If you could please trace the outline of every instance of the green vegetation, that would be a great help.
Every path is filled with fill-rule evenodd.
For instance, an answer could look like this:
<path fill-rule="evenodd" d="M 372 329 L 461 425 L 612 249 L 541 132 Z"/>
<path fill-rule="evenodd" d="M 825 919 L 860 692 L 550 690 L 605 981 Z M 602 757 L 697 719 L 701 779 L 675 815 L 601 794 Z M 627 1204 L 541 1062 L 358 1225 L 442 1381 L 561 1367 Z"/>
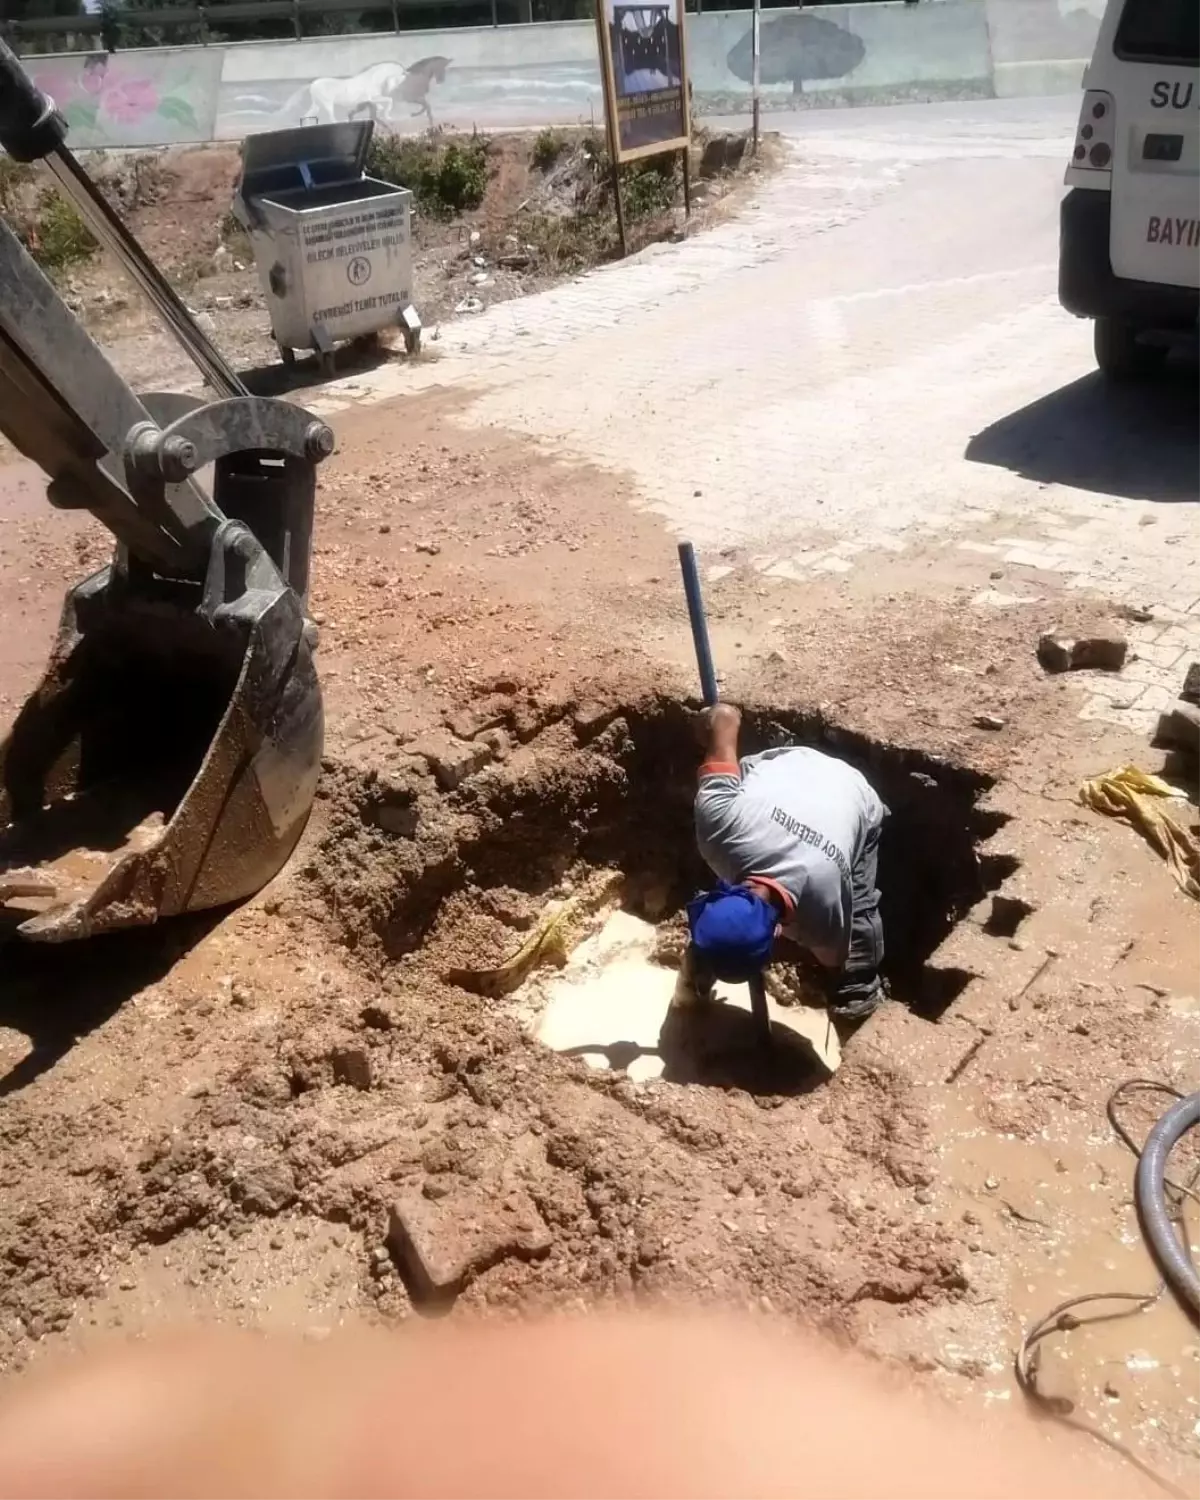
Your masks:
<path fill-rule="evenodd" d="M 563 132 L 552 127 L 545 127 L 536 136 L 531 153 L 531 160 L 534 167 L 543 172 L 550 170 L 568 149 L 569 141 Z"/>
<path fill-rule="evenodd" d="M 618 248 L 611 162 L 604 137 L 596 132 L 577 137 L 544 131 L 536 138 L 530 153 L 531 164 L 542 169 L 553 148 L 556 160 L 568 157 L 571 170 L 555 180 L 555 196 L 563 206 L 558 212 L 533 207 L 520 215 L 520 239 L 535 251 L 540 266 L 557 274 L 571 274 L 613 257 Z M 631 242 L 644 243 L 669 227 L 683 190 L 679 158 L 666 156 L 636 162 L 620 168 L 623 203 L 627 225 L 632 229 Z"/>
<path fill-rule="evenodd" d="M 52 189 L 39 194 L 37 218 L 26 241 L 30 253 L 42 268 L 52 273 L 64 271 L 75 265 L 90 259 L 97 252 L 98 244 L 72 204 Z"/>
<path fill-rule="evenodd" d="M 7 219 L 15 219 L 21 211 L 21 201 L 26 191 L 34 181 L 34 168 L 30 165 L 16 162 L 6 155 L 0 155 L 0 214 Z"/>
<path fill-rule="evenodd" d="M 622 186 L 624 206 L 628 220 L 639 220 L 667 211 L 675 204 L 681 183 L 678 158 L 674 155 L 647 158 L 622 167 Z"/>
<path fill-rule="evenodd" d="M 435 136 L 407 137 L 377 136 L 373 139 L 366 165 L 368 174 L 412 191 L 419 210 L 432 217 L 448 218 L 480 206 L 485 196 L 488 179 L 488 141 L 475 133 L 468 141 L 443 143 Z"/>
<path fill-rule="evenodd" d="M 0 157 L 0 213 L 40 267 L 51 274 L 64 271 L 92 257 L 98 249 L 97 243 L 71 203 L 52 188 L 39 187 L 37 170 L 31 165 L 17 163 L 6 157 Z"/>

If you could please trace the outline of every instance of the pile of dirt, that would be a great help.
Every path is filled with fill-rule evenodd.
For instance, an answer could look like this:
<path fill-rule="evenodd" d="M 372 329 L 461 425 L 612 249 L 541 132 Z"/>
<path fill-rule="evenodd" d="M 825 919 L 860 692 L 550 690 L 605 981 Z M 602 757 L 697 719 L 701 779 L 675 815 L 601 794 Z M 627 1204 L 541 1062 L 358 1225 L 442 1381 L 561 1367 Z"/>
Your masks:
<path fill-rule="evenodd" d="M 413 1198 L 439 1206 L 434 1247 L 444 1260 L 477 1223 L 480 1203 L 516 1198 L 540 1230 L 536 1258 L 498 1242 L 471 1263 L 456 1286 L 465 1304 L 531 1304 L 649 1292 L 769 1307 L 842 1326 L 847 1308 L 874 1301 L 918 1307 L 963 1292 L 955 1234 L 905 1218 L 901 1198 L 930 1176 L 928 1120 L 900 1070 L 850 1066 L 821 1094 L 818 1070 L 778 1091 L 750 1073 L 696 1091 L 597 1073 L 532 1043 L 509 1006 L 479 1000 L 447 977 L 456 968 L 503 957 L 548 896 L 569 889 L 599 862 L 623 864 L 632 903 L 678 901 L 698 876 L 686 830 L 686 798 L 656 799 L 652 792 L 689 752 L 689 728 L 678 706 L 657 698 L 595 712 L 515 694 L 480 711 L 520 747 L 450 792 L 440 785 L 434 757 L 415 755 L 407 776 L 385 777 L 331 762 L 306 853 L 274 890 L 223 927 L 241 955 L 234 974 L 213 978 L 181 957 L 209 924 L 183 924 L 170 935 L 131 934 L 108 948 L 115 990 L 130 984 L 123 1010 L 104 1019 L 129 1040 L 155 1017 L 150 1097 L 82 1108 L 64 1133 L 28 1094 L 7 1102 L 0 1192 L 24 1201 L 0 1227 L 0 1315 L 10 1362 L 102 1294 L 106 1279 L 154 1247 L 200 1245 L 207 1273 L 223 1269 L 256 1220 L 298 1217 L 347 1226 L 388 1253 L 363 1258 L 360 1312 L 402 1316 L 428 1299 L 393 1243 L 395 1206 Z M 17 952 L 12 980 L 20 993 L 52 982 L 62 1024 L 97 1018 L 93 957 L 69 950 Z M 287 976 L 297 942 L 323 965 L 309 983 Z M 850 1261 L 841 1248 L 848 1231 L 857 1247 Z"/>

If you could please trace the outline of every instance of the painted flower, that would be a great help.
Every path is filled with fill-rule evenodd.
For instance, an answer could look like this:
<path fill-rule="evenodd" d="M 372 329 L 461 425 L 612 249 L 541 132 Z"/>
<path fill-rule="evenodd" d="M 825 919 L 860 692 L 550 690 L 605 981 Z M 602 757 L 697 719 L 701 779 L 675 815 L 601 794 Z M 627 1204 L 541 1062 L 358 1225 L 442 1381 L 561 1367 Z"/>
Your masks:
<path fill-rule="evenodd" d="M 44 94 L 56 102 L 60 101 L 74 91 L 74 79 L 61 72 L 54 73 L 37 73 L 32 75 L 36 87 Z"/>
<path fill-rule="evenodd" d="M 134 124 L 157 111 L 159 101 L 157 89 L 149 79 L 132 77 L 108 83 L 102 94 L 102 107 L 105 114 L 121 124 Z"/>

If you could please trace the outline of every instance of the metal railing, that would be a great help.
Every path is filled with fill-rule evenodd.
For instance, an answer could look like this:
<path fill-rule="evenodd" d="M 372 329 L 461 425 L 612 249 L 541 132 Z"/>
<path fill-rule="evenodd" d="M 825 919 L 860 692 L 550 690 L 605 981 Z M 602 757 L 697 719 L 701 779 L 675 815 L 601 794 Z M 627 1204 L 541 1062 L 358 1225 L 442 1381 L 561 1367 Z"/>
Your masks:
<path fill-rule="evenodd" d="M 360 0 L 218 0 L 210 4 L 178 5 L 156 10 L 122 6 L 73 16 L 5 17 L 0 3 L 0 36 L 17 52 L 29 54 L 45 51 L 122 50 L 161 43 L 142 40 L 146 33 L 162 36 L 162 45 L 219 44 L 232 40 L 276 40 L 280 37 L 237 35 L 258 22 L 288 23 L 295 40 L 331 33 L 305 28 L 305 18 L 358 13 L 380 20 L 368 30 L 376 34 L 387 26 L 383 19 L 390 12 L 392 29 L 398 33 L 421 24 L 428 26 L 472 24 L 457 18 L 442 20 L 447 12 L 475 11 L 482 24 L 533 22 L 532 0 L 381 0 L 374 4 Z M 438 20 L 429 20 L 429 12 L 439 13 Z"/>

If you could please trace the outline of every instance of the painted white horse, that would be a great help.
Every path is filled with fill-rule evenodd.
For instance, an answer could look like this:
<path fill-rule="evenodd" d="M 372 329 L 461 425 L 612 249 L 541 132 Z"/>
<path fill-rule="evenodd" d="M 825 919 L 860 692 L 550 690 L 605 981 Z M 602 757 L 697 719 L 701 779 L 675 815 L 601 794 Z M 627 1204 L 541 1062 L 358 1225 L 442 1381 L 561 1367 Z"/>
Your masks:
<path fill-rule="evenodd" d="M 275 113 L 289 123 L 327 123 L 355 118 L 358 114 L 368 114 L 378 122 L 391 123 L 395 101 L 419 105 L 413 115 L 426 115 L 432 127 L 434 121 L 428 98 L 431 84 L 443 82 L 450 58 L 430 57 L 419 60 L 409 67 L 393 62 L 381 62 L 351 76 L 317 78 L 297 89 Z"/>

